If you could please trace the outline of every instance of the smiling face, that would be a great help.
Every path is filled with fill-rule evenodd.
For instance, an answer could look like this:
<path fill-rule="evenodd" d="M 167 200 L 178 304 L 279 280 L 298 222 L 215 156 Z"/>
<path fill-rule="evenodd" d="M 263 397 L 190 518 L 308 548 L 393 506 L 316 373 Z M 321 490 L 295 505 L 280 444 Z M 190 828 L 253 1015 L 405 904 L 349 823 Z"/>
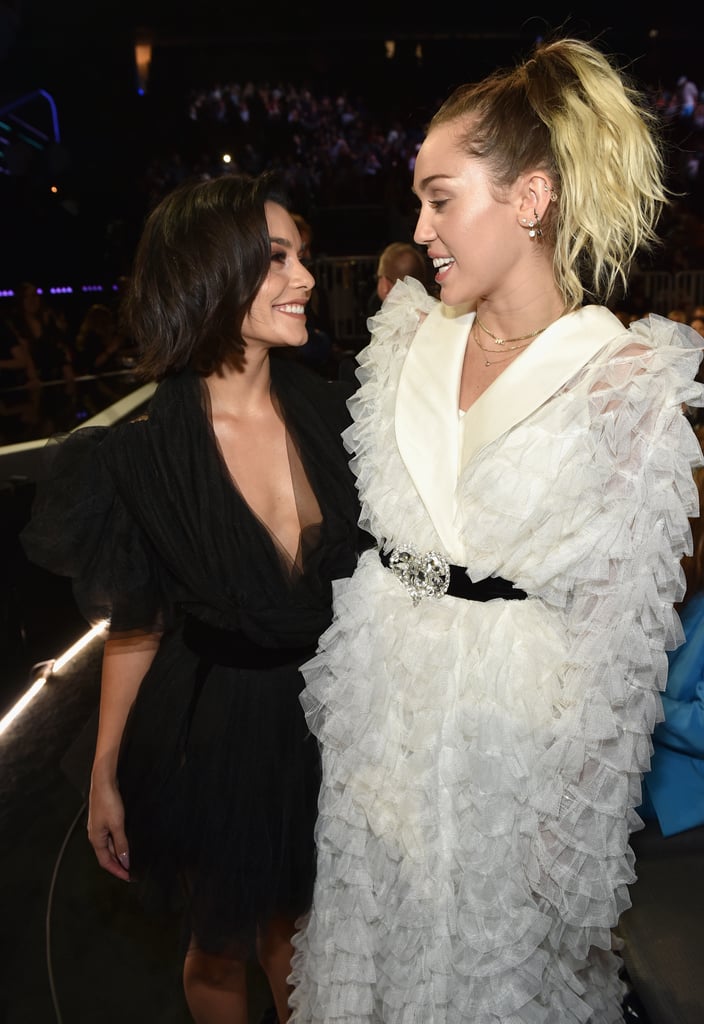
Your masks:
<path fill-rule="evenodd" d="M 467 156 L 460 148 L 458 123 L 452 122 L 432 128 L 420 149 L 416 160 L 413 189 L 422 203 L 414 236 L 416 243 L 427 246 L 435 271 L 435 281 L 441 286 L 441 299 L 449 305 L 471 303 L 482 297 L 495 294 L 498 289 L 509 287 L 527 251 L 525 232 L 520 230 L 518 221 L 517 190 L 500 200 L 491 187 L 491 181 L 485 166 L 480 160 Z"/>
<path fill-rule="evenodd" d="M 267 202 L 265 206 L 267 224 L 271 245 L 271 263 L 269 272 L 242 323 L 242 336 L 248 349 L 262 347 L 303 346 L 307 340 L 305 308 L 315 283 L 314 278 L 301 261 L 302 244 L 298 229 L 289 213 L 277 203 Z"/>

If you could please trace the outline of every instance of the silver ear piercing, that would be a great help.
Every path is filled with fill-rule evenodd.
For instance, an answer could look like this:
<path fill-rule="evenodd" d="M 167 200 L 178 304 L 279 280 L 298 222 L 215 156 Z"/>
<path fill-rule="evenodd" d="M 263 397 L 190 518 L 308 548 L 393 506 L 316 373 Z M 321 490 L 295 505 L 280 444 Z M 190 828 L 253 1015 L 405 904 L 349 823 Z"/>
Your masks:
<path fill-rule="evenodd" d="M 534 219 L 528 221 L 529 232 L 528 232 L 530 239 L 542 238 L 542 227 L 540 218 L 538 215 L 536 210 L 534 210 Z"/>

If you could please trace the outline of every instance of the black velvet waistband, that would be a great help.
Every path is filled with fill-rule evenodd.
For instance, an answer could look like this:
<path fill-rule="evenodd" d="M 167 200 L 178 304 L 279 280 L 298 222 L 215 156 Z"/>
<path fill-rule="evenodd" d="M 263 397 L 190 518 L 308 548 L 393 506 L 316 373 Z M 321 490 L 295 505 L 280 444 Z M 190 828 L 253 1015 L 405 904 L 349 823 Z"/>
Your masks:
<path fill-rule="evenodd" d="M 315 644 L 298 647 L 265 647 L 253 641 L 240 631 L 231 631 L 212 626 L 190 615 L 186 615 L 183 628 L 183 638 L 185 645 L 209 665 L 219 665 L 244 669 L 268 669 L 290 664 L 301 664 L 315 654 Z"/>
<path fill-rule="evenodd" d="M 502 577 L 488 577 L 477 582 L 472 581 L 468 575 L 465 567 L 449 564 L 450 579 L 446 595 L 474 601 L 484 602 L 496 599 L 511 600 L 523 600 L 527 598 L 527 593 Z M 388 567 L 392 552 L 388 553 L 379 552 L 381 563 Z"/>

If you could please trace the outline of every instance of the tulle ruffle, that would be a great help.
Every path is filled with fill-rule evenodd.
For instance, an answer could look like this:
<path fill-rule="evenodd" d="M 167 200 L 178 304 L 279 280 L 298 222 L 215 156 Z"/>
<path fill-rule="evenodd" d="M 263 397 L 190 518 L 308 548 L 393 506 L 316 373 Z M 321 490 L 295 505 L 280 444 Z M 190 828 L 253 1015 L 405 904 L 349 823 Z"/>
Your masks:
<path fill-rule="evenodd" d="M 238 949 L 245 955 L 254 955 L 258 934 L 273 917 L 295 917 L 309 908 L 315 871 L 314 829 L 320 780 L 319 753 L 307 729 L 298 698 L 302 682 L 294 664 L 263 672 L 211 666 L 199 692 L 193 681 L 204 668 L 176 634 L 167 634 L 138 693 L 123 739 L 118 776 L 125 807 L 132 882 L 147 910 L 179 909 L 183 913 L 184 940 L 195 934 L 200 948 L 220 952 Z"/>
<path fill-rule="evenodd" d="M 554 667 L 566 654 L 556 612 L 547 614 L 537 601 L 478 604 L 457 599 L 427 601 L 417 607 L 373 552 L 368 552 L 353 579 L 336 587 L 337 619 L 321 640 L 320 654 L 305 666 L 306 688 L 301 697 L 310 727 L 322 742 L 325 778 L 318 820 L 318 888 L 311 919 L 296 940 L 294 1020 L 382 1021 L 394 1024 L 407 1020 L 552 1022 L 589 1019 L 578 975 L 590 965 L 567 943 L 563 952 L 553 950 L 554 910 L 535 893 L 528 867 L 542 815 L 530 800 L 563 698 Z M 527 637 L 542 635 L 540 650 L 526 658 Z M 611 987 L 617 1007 L 618 979 L 601 977 L 599 987 Z"/>
<path fill-rule="evenodd" d="M 414 491 L 408 472 L 392 440 L 397 384 L 408 345 L 423 316 L 438 304 L 413 277 L 398 282 L 385 301 L 383 308 L 368 323 L 374 334 L 374 343 L 363 350 L 358 357 L 357 375 L 361 386 L 347 403 L 354 421 L 343 433 L 344 444 L 352 454 L 351 465 L 356 476 L 361 505 L 360 525 L 373 536 L 386 538 L 388 549 L 404 542 L 411 536 L 419 550 L 438 550 L 439 539 Z M 396 511 L 390 519 L 384 511 L 393 507 Z"/>
<path fill-rule="evenodd" d="M 167 596 L 161 569 L 153 546 L 136 525 L 134 515 L 122 499 L 106 460 L 106 452 L 113 447 L 111 431 L 104 427 L 85 427 L 49 440 L 42 455 L 42 471 L 32 509 L 32 518 L 21 534 L 23 546 L 30 560 L 57 574 L 71 578 L 78 609 L 89 623 L 110 619 L 115 630 L 162 630 L 170 619 L 172 604 Z M 146 492 L 142 500 L 149 502 L 151 497 Z"/>

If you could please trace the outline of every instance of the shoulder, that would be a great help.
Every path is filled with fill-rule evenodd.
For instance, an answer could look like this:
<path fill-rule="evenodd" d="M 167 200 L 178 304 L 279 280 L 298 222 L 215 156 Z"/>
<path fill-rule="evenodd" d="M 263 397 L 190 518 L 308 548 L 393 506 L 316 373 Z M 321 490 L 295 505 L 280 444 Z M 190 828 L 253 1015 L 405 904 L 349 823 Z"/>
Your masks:
<path fill-rule="evenodd" d="M 669 400 L 669 386 L 692 388 L 702 354 L 702 339 L 694 330 L 664 317 L 651 314 L 626 327 L 612 317 L 618 328 L 605 338 L 594 355 L 585 365 L 583 373 L 591 392 L 628 389 L 632 393 L 639 391 L 643 393 L 650 388 Z M 606 310 L 602 310 L 604 316 L 611 316 Z"/>
<path fill-rule="evenodd" d="M 616 335 L 606 350 L 607 355 L 613 357 L 638 359 L 660 352 L 676 355 L 677 353 L 691 355 L 697 358 L 701 353 L 704 343 L 700 335 L 687 325 L 656 314 L 650 314 L 632 323 Z"/>
<path fill-rule="evenodd" d="M 318 417 L 331 425 L 336 432 L 348 422 L 347 401 L 355 391 L 353 383 L 341 380 L 328 380 L 310 368 L 291 359 L 273 357 L 272 362 L 272 379 L 277 393 L 287 409 L 305 408 L 305 415 Z"/>
<path fill-rule="evenodd" d="M 170 374 L 158 382 L 149 403 L 148 410 L 148 417 L 151 422 L 155 422 L 175 416 L 182 418 L 185 409 L 189 410 L 194 407 L 201 404 L 202 378 L 190 369 L 186 369 Z"/>

